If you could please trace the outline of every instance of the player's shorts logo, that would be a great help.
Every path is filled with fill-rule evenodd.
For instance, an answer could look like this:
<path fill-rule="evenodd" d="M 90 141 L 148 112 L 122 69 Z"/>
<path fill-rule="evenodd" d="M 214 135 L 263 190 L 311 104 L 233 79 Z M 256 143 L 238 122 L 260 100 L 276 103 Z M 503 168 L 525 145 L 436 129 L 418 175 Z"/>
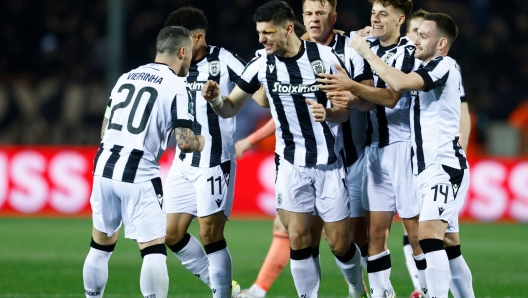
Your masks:
<path fill-rule="evenodd" d="M 282 193 L 278 193 L 277 199 L 278 205 L 281 205 L 282 201 Z"/>
<path fill-rule="evenodd" d="M 314 73 L 317 75 L 321 73 L 325 73 L 325 69 L 323 64 L 321 60 L 316 60 L 312 62 L 311 61 L 311 65 Z"/>
<path fill-rule="evenodd" d="M 220 61 L 216 60 L 217 61 L 210 61 L 209 64 L 209 72 L 210 76 L 218 76 L 220 72 Z"/>

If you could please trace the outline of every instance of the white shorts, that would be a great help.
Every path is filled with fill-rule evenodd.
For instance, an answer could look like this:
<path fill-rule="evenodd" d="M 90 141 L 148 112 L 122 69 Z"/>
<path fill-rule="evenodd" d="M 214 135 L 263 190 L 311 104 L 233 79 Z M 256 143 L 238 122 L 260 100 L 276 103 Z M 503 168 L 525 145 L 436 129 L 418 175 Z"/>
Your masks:
<path fill-rule="evenodd" d="M 411 165 L 411 142 L 397 142 L 382 148 L 376 148 L 366 147 L 365 154 L 365 173 L 363 177 L 363 185 L 364 189 L 363 206 L 365 210 L 372 211 L 388 211 L 397 212 L 401 218 L 411 218 L 416 216 L 420 213 L 421 203 L 416 189 L 413 182 L 413 177 Z"/>
<path fill-rule="evenodd" d="M 359 217 L 365 217 L 365 210 L 362 203 L 363 197 L 363 177 L 365 169 L 365 155 L 361 155 L 351 166 L 347 167 L 348 192 L 350 204 L 350 217 L 354 218 Z"/>
<path fill-rule="evenodd" d="M 446 233 L 459 233 L 458 218 L 458 212 L 462 209 L 469 186 L 470 175 L 469 174 L 469 169 L 455 169 L 444 165 L 434 164 L 427 167 L 423 172 L 416 176 L 416 183 L 423 201 L 419 221 L 440 220 L 447 222 L 448 226 Z"/>
<path fill-rule="evenodd" d="M 292 212 L 303 213 L 314 213 L 320 216 L 324 222 L 334 222 L 339 221 L 349 216 L 348 198 L 346 186 L 347 185 L 343 163 L 340 158 L 334 163 L 330 165 L 302 166 L 296 166 L 277 156 L 276 161 L 277 165 L 276 188 L 275 192 L 276 198 L 277 208 Z"/>
<path fill-rule="evenodd" d="M 232 209 L 234 198 L 234 194 L 236 170 L 236 163 L 229 161 L 224 162 L 220 165 L 209 168 L 203 168 L 191 166 L 186 164 L 176 156 L 171 167 L 165 183 L 164 190 L 167 203 L 167 213 L 185 213 L 200 217 L 205 217 L 222 211 L 228 220 Z"/>
<path fill-rule="evenodd" d="M 140 243 L 148 242 L 166 236 L 166 220 L 165 207 L 162 190 L 161 179 L 157 178 L 143 182 L 137 183 L 129 183 L 110 179 L 98 176 L 94 176 L 92 192 L 90 199 L 92 214 L 93 224 L 96 230 L 105 233 L 109 238 L 119 229 L 122 222 L 125 227 L 125 238 L 133 239 Z"/>

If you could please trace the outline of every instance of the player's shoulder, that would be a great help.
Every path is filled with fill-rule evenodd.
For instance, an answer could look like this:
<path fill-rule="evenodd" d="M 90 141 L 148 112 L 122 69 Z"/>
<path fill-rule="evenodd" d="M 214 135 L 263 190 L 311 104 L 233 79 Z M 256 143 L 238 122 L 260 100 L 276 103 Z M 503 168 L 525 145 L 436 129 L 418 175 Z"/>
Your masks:
<path fill-rule="evenodd" d="M 413 41 L 411 41 L 408 37 L 404 36 L 401 36 L 397 45 L 398 51 L 399 52 L 406 56 L 414 57 L 414 52 L 415 54 L 416 47 Z"/>

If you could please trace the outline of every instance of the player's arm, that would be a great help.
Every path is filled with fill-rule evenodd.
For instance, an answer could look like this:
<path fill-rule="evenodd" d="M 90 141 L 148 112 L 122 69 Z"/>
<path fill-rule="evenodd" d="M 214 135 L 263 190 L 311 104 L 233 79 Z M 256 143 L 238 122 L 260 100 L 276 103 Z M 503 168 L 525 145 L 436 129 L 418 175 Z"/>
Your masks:
<path fill-rule="evenodd" d="M 189 105 L 190 100 L 190 96 L 187 89 L 182 88 L 181 92 L 176 94 L 171 105 L 171 123 L 173 130 L 174 128 L 176 142 L 178 147 L 183 153 L 200 152 L 203 150 L 205 143 L 204 137 L 200 135 L 196 135 L 192 129 L 196 114 L 195 105 Z"/>
<path fill-rule="evenodd" d="M 250 149 L 253 145 L 270 136 L 275 132 L 276 128 L 275 124 L 273 119 L 270 119 L 266 124 L 258 129 L 247 137 L 240 140 L 235 143 L 235 147 L 236 153 L 237 158 L 241 159 L 244 152 Z"/>
<path fill-rule="evenodd" d="M 261 106 L 265 108 L 270 108 L 269 101 L 269 100 L 266 94 L 265 90 L 263 86 L 261 86 L 258 91 L 254 93 L 252 97 L 255 102 Z"/>
<path fill-rule="evenodd" d="M 426 83 L 421 75 L 415 72 L 411 72 L 407 74 L 399 70 L 388 65 L 384 62 L 372 51 L 363 37 L 356 35 L 350 40 L 349 46 L 353 47 L 370 65 L 380 78 L 390 86 L 396 93 L 403 93 L 418 90 L 422 90 L 426 88 Z"/>
<path fill-rule="evenodd" d="M 101 132 L 101 139 L 103 139 L 106 130 L 107 124 L 108 126 L 109 119 L 111 112 L 111 103 L 112 99 L 110 98 L 106 109 L 105 111 L 104 118 L 102 123 Z"/>
<path fill-rule="evenodd" d="M 350 113 L 348 109 L 340 107 L 334 106 L 333 107 L 325 109 L 326 115 L 325 119 L 329 122 L 339 123 L 347 121 L 349 117 Z"/>
<path fill-rule="evenodd" d="M 466 151 L 468 145 L 471 128 L 471 120 L 469 111 L 468 104 L 466 101 L 462 101 L 461 104 L 461 108 L 459 134 L 459 143 L 462 148 Z"/>
<path fill-rule="evenodd" d="M 229 118 L 235 116 L 238 112 L 247 102 L 251 98 L 251 94 L 245 92 L 236 85 L 228 97 L 224 98 L 220 97 L 220 87 L 215 81 L 209 80 L 204 85 L 201 92 L 202 96 L 208 101 L 212 108 L 217 114 L 223 118 Z"/>
<path fill-rule="evenodd" d="M 200 135 L 195 135 L 192 128 L 186 127 L 174 127 L 175 132 L 175 136 L 178 148 L 184 153 L 199 152 L 203 150 L 205 142 L 204 137 Z"/>

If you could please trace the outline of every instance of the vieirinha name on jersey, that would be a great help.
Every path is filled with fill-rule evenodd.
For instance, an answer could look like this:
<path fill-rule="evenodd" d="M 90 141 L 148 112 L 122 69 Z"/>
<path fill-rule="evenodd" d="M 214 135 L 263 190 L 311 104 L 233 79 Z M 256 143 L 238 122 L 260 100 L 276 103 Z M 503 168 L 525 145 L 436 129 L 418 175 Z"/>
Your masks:
<path fill-rule="evenodd" d="M 127 80 L 141 80 L 153 83 L 161 84 L 163 79 L 163 77 L 154 75 L 149 73 L 143 72 L 139 73 L 129 73 Z"/>
<path fill-rule="evenodd" d="M 273 85 L 273 89 L 269 91 L 271 92 L 269 93 L 276 94 L 298 94 L 313 93 L 320 92 L 319 88 L 314 84 L 306 85 L 308 84 L 284 84 L 280 82 L 275 82 Z"/>

